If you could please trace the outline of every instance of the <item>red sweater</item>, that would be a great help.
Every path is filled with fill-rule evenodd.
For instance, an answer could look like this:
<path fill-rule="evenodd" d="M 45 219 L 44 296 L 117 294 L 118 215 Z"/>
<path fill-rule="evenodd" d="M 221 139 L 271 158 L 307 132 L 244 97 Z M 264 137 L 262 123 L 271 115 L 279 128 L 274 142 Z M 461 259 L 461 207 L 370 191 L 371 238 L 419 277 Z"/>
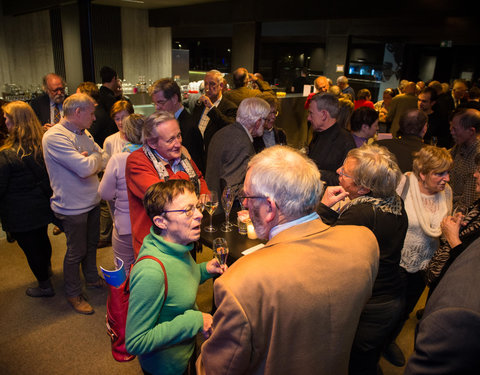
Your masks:
<path fill-rule="evenodd" d="M 150 186 L 158 182 L 162 181 L 154 167 L 153 163 L 146 156 L 142 148 L 130 153 L 127 159 L 125 175 L 128 193 L 129 207 L 132 230 L 132 234 L 133 246 L 135 258 L 137 257 L 143 241 L 144 237 L 149 234 L 152 223 L 143 206 L 143 198 L 146 191 Z M 208 193 L 208 187 L 201 173 L 190 157 L 189 160 L 201 183 L 200 194 Z M 175 173 L 167 165 L 167 170 L 171 179 L 188 179 L 188 175 L 183 171 Z"/>

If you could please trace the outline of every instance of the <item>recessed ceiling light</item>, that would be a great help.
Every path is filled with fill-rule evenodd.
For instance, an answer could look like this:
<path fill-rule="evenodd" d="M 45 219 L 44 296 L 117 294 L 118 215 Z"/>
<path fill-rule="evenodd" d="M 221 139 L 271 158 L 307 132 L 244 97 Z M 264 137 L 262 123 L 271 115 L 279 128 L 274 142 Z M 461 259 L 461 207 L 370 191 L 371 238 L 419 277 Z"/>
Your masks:
<path fill-rule="evenodd" d="M 134 3 L 144 4 L 144 1 L 140 0 L 122 0 L 120 1 Z"/>

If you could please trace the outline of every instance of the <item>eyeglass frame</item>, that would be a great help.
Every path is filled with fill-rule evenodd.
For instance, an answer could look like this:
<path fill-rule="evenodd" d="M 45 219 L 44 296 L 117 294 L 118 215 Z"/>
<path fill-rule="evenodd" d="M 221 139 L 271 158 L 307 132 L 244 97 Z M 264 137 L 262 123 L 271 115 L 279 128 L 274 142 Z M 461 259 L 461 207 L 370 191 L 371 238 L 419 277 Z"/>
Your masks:
<path fill-rule="evenodd" d="M 344 166 L 342 165 L 343 166 L 339 168 L 339 172 L 336 173 L 340 176 L 341 176 L 350 178 L 354 180 L 354 177 L 344 173 Z"/>
<path fill-rule="evenodd" d="M 202 213 L 204 205 L 204 204 L 199 202 L 195 205 L 193 205 L 189 208 L 183 209 L 169 210 L 165 210 L 161 213 L 162 215 L 165 213 L 180 212 L 184 213 L 187 217 L 192 217 L 194 214 L 195 209 Z"/>

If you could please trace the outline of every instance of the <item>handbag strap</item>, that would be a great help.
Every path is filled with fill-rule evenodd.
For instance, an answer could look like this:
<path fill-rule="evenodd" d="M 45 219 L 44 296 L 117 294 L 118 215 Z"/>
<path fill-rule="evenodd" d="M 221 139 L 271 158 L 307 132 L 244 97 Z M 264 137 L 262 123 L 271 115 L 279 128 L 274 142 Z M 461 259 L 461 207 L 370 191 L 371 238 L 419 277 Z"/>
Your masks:
<path fill-rule="evenodd" d="M 165 296 L 162 305 L 162 309 L 164 305 L 168 295 L 168 281 L 167 277 L 166 270 L 163 263 L 157 258 L 153 256 L 149 255 L 145 255 L 137 259 L 135 263 L 136 264 L 140 261 L 144 259 L 150 259 L 156 261 L 161 267 L 164 275 L 165 287 Z M 128 288 L 129 290 L 129 285 Z"/>

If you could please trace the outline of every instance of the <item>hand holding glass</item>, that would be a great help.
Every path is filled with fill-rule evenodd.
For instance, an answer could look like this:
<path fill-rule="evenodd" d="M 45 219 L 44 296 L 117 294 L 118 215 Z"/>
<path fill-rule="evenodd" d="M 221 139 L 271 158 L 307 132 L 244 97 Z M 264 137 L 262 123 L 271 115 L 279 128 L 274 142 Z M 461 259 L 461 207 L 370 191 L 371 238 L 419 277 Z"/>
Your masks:
<path fill-rule="evenodd" d="M 228 255 L 229 251 L 227 242 L 225 238 L 220 237 L 213 240 L 213 252 L 214 256 L 218 261 L 220 265 L 221 266 L 226 265 Z"/>

